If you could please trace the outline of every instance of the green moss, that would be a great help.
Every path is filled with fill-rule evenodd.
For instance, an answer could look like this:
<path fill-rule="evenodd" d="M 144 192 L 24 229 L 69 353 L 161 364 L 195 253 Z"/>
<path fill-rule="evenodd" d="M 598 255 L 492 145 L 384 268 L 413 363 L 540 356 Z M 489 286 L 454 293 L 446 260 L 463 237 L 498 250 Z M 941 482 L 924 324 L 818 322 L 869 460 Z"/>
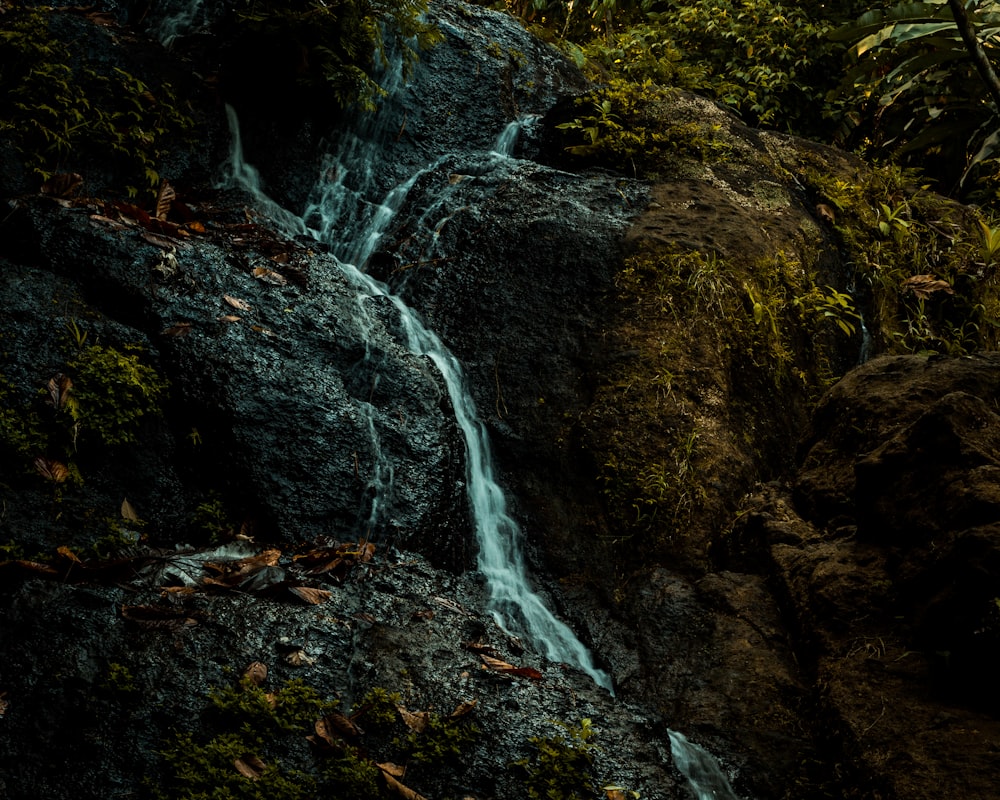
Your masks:
<path fill-rule="evenodd" d="M 46 448 L 48 436 L 43 432 L 44 426 L 38 413 L 31 405 L 17 401 L 15 388 L 0 376 L 0 452 L 6 452 L 5 461 L 15 458 L 26 466 L 29 458 L 43 452 Z"/>
<path fill-rule="evenodd" d="M 355 706 L 355 712 L 365 720 L 365 724 L 369 724 L 377 726 L 385 726 L 394 723 L 398 718 L 398 712 L 397 708 L 402 702 L 402 698 L 399 692 L 392 692 L 382 687 L 372 687 Z"/>
<path fill-rule="evenodd" d="M 592 740 L 596 733 L 589 719 L 583 719 L 579 726 L 558 722 L 553 723 L 561 728 L 561 732 L 551 737 L 532 737 L 529 741 L 534 750 L 530 757 L 518 761 L 514 764 L 524 771 L 527 795 L 530 800 L 589 800 L 595 793 L 592 771 L 596 746 Z"/>
<path fill-rule="evenodd" d="M 140 424 L 146 417 L 160 414 L 160 398 L 168 384 L 152 367 L 143 363 L 139 356 L 141 348 L 127 345 L 124 353 L 115 348 L 92 345 L 81 350 L 66 364 L 74 380 L 73 391 L 75 403 L 68 407 L 75 421 L 79 424 L 82 438 L 92 433 L 105 445 L 135 444 Z"/>
<path fill-rule="evenodd" d="M 381 771 L 374 762 L 367 758 L 356 748 L 345 746 L 342 751 L 327 758 L 321 768 L 322 788 L 330 790 L 329 797 L 339 800 L 375 800 L 383 796 L 379 787 Z"/>
<path fill-rule="evenodd" d="M 474 743 L 479 733 L 478 726 L 463 719 L 454 720 L 432 713 L 428 717 L 426 727 L 420 733 L 411 729 L 405 738 L 396 740 L 396 745 L 405 751 L 413 762 L 431 764 L 446 761 L 457 761 L 462 757 L 467 747 Z"/>
<path fill-rule="evenodd" d="M 179 734 L 160 752 L 171 773 L 169 787 L 154 789 L 158 800 L 180 797 L 190 800 L 302 800 L 315 796 L 316 782 L 314 777 L 297 772 L 285 773 L 276 761 L 264 762 L 260 754 L 266 752 L 263 739 L 245 734 L 221 733 L 202 745 L 187 734 Z M 239 764 L 246 764 L 256 776 L 251 778 L 239 770 Z"/>
<path fill-rule="evenodd" d="M 243 677 L 237 686 L 213 690 L 210 694 L 211 703 L 231 724 L 244 726 L 254 729 L 272 729 L 277 732 L 292 733 L 310 730 L 313 723 L 336 706 L 336 701 L 324 701 L 316 690 L 298 679 L 291 680 L 282 688 L 271 695 L 248 678 Z"/>
<path fill-rule="evenodd" d="M 129 694 L 136 691 L 134 676 L 126 665 L 116 662 L 111 662 L 108 666 L 105 678 L 101 687 L 113 692 Z"/>

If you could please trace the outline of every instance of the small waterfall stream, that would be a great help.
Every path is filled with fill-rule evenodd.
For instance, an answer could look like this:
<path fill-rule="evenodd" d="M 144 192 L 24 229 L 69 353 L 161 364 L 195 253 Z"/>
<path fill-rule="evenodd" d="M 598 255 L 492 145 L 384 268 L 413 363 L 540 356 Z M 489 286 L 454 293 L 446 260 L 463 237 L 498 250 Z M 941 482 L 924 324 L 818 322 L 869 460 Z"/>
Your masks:
<path fill-rule="evenodd" d="M 318 183 L 301 217 L 280 206 L 265 194 L 258 171 L 244 161 L 236 114 L 228 108 L 232 137 L 230 160 L 225 169 L 226 185 L 241 188 L 253 195 L 261 211 L 291 235 L 308 234 L 331 247 L 347 280 L 357 292 L 358 311 L 366 328 L 367 303 L 377 297 L 390 301 L 397 311 L 411 354 L 429 357 L 439 371 L 446 386 L 466 448 L 467 493 L 479 547 L 478 568 L 485 577 L 490 594 L 489 609 L 502 630 L 524 637 L 549 660 L 572 664 L 613 694 L 610 675 L 595 666 L 591 655 L 567 625 L 555 617 L 530 583 L 521 546 L 522 532 L 508 511 L 506 496 L 495 478 L 489 438 L 468 389 L 461 365 L 432 330 L 426 327 L 417 313 L 385 285 L 362 270 L 417 180 L 440 166 L 442 159 L 419 171 L 389 191 L 380 202 L 370 199 L 374 183 L 370 167 L 382 155 L 379 131 L 370 128 L 364 138 L 346 133 L 337 152 L 325 159 L 323 180 Z M 697 800 L 738 800 L 714 756 L 676 731 L 669 731 L 672 757 Z M 534 118 L 510 123 L 498 137 L 491 152 L 485 155 L 485 169 L 511 158 L 520 128 Z M 376 495 L 369 517 L 369 526 L 376 526 L 384 492 L 392 492 L 392 466 L 383 465 L 369 483 Z M 434 221 L 434 212 L 442 206 L 439 201 L 424 211 L 420 221 L 430 233 L 431 248 L 444 220 Z M 369 416 L 370 433 L 377 452 L 378 432 L 374 415 Z"/>

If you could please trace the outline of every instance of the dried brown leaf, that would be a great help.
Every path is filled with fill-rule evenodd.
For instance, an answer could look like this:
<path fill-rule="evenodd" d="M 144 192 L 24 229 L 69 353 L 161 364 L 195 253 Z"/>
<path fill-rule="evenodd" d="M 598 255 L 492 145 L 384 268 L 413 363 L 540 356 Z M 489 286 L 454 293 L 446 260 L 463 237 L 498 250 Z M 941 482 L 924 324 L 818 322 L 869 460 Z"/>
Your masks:
<path fill-rule="evenodd" d="M 314 727 L 317 735 L 333 746 L 336 739 L 347 740 L 356 739 L 364 733 L 351 719 L 340 712 L 334 710 L 321 719 L 316 721 Z"/>
<path fill-rule="evenodd" d="M 228 323 L 235 323 L 240 321 L 242 317 L 231 315 L 222 315 L 218 317 L 218 320 Z"/>
<path fill-rule="evenodd" d="M 405 800 L 427 800 L 425 798 L 413 790 L 399 782 L 393 775 L 383 770 L 383 777 L 389 790 Z"/>
<path fill-rule="evenodd" d="M 97 214 L 92 214 L 88 217 L 94 225 L 101 227 L 108 227 L 119 231 L 127 229 L 129 227 L 120 222 L 103 215 Z"/>
<path fill-rule="evenodd" d="M 266 767 L 264 763 L 257 755 L 246 754 L 235 760 L 234 765 L 238 772 L 249 779 L 255 781 L 259 780 Z"/>
<path fill-rule="evenodd" d="M 68 546 L 61 546 L 57 548 L 57 553 L 64 558 L 68 559 L 70 561 L 78 564 L 82 564 L 81 560 Z"/>
<path fill-rule="evenodd" d="M 68 468 L 60 462 L 52 460 L 39 456 L 34 459 L 34 465 L 37 472 L 43 477 L 55 483 L 62 483 L 68 478 L 69 474 Z"/>
<path fill-rule="evenodd" d="M 252 330 L 263 335 L 271 337 L 276 336 L 271 330 L 258 325 L 251 325 Z"/>
<path fill-rule="evenodd" d="M 224 293 L 223 297 L 224 301 L 232 307 L 241 311 L 251 311 L 251 305 L 246 301 Z"/>
<path fill-rule="evenodd" d="M 331 592 L 328 590 L 304 586 L 294 586 L 289 588 L 293 594 L 307 603 L 314 605 L 318 605 L 327 601 L 331 596 Z"/>
<path fill-rule="evenodd" d="M 284 655 L 284 660 L 290 665 L 295 667 L 304 666 L 314 665 L 316 660 L 311 657 L 302 649 L 296 649 Z"/>
<path fill-rule="evenodd" d="M 268 672 L 267 666 L 263 662 L 255 661 L 250 664 L 243 673 L 243 677 L 247 679 L 255 686 L 262 686 L 266 680 Z"/>
<path fill-rule="evenodd" d="M 166 220 L 170 210 L 171 204 L 176 198 L 176 193 L 173 187 L 165 180 L 161 181 L 157 195 L 155 217 L 161 220 Z"/>
<path fill-rule="evenodd" d="M 836 221 L 836 214 L 834 209 L 829 205 L 820 202 L 816 207 L 817 216 L 826 221 L 833 223 Z"/>
<path fill-rule="evenodd" d="M 47 386 L 50 398 L 50 404 L 58 410 L 64 407 L 68 399 L 69 393 L 73 384 L 71 379 L 67 376 L 60 373 L 50 379 Z"/>
<path fill-rule="evenodd" d="M 9 707 L 9 701 L 6 700 L 7 692 L 0 692 L 0 717 L 4 716 Z"/>
<path fill-rule="evenodd" d="M 381 769 L 383 773 L 391 775 L 397 778 L 403 778 L 405 775 L 405 766 L 400 765 L 391 762 L 377 763 L 377 766 Z"/>
<path fill-rule="evenodd" d="M 189 322 L 179 322 L 164 329 L 161 333 L 162 335 L 174 337 L 182 337 L 188 335 L 191 331 L 193 327 L 193 323 Z"/>
<path fill-rule="evenodd" d="M 41 185 L 40 190 L 41 194 L 59 198 L 70 198 L 75 194 L 83 183 L 83 179 L 81 175 L 77 173 L 57 173 L 52 176 Z"/>
<path fill-rule="evenodd" d="M 455 719 L 460 718 L 468 714 L 478 705 L 478 699 L 472 699 L 474 700 L 461 702 L 451 714 L 450 718 Z"/>
<path fill-rule="evenodd" d="M 188 231 L 199 234 L 206 234 L 206 229 L 204 224 L 198 221 L 194 220 L 186 223 L 184 227 Z"/>
<path fill-rule="evenodd" d="M 141 521 L 140 518 L 133 505 L 125 498 L 122 502 L 120 512 L 123 519 L 135 522 Z"/>
<path fill-rule="evenodd" d="M 401 705 L 397 704 L 396 707 L 399 714 L 405 724 L 414 732 L 421 733 L 426 729 L 429 723 L 430 715 L 428 711 L 415 712 L 411 712 Z"/>
<path fill-rule="evenodd" d="M 273 285 L 283 286 L 287 284 L 287 280 L 284 276 L 277 272 L 264 267 L 257 267 L 252 270 L 253 276 L 257 279 Z"/>
<path fill-rule="evenodd" d="M 933 274 L 924 274 L 909 277 L 901 283 L 901 289 L 911 291 L 919 298 L 924 299 L 928 299 L 933 292 L 942 291 L 947 294 L 955 294 L 949 282 L 938 279 Z"/>
<path fill-rule="evenodd" d="M 144 231 L 141 236 L 145 241 L 153 245 L 169 251 L 176 249 L 187 249 L 192 246 L 185 242 L 156 234 L 148 231 Z"/>
<path fill-rule="evenodd" d="M 535 680 L 539 680 L 543 678 L 542 673 L 536 669 L 529 667 L 518 667 L 496 658 L 480 653 L 480 657 L 483 661 L 486 667 L 494 671 Z"/>

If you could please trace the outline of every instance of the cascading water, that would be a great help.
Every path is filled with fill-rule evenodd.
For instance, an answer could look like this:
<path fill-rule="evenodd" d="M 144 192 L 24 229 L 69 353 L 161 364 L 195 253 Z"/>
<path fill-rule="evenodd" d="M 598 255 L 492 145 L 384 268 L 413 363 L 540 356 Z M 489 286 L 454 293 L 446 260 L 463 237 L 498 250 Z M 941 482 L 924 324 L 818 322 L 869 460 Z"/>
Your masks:
<path fill-rule="evenodd" d="M 443 159 L 421 170 L 389 191 L 381 202 L 370 200 L 374 183 L 370 167 L 380 155 L 379 131 L 370 128 L 366 137 L 345 135 L 339 152 L 326 159 L 323 179 L 316 187 L 301 218 L 276 203 L 264 193 L 258 171 L 244 161 L 236 114 L 228 109 L 233 143 L 225 172 L 227 185 L 244 189 L 255 197 L 260 210 L 292 235 L 307 233 L 330 246 L 340 263 L 343 274 L 357 292 L 357 306 L 363 331 L 369 327 L 367 306 L 375 298 L 387 299 L 396 308 L 409 352 L 431 359 L 443 377 L 466 448 L 467 492 L 479 546 L 478 567 L 486 579 L 490 594 L 490 610 L 503 630 L 521 635 L 550 660 L 573 664 L 613 694 L 612 682 L 606 672 L 594 666 L 592 656 L 567 625 L 556 618 L 530 584 L 520 542 L 523 533 L 508 511 L 506 497 L 495 478 L 489 439 L 466 383 L 460 363 L 408 305 L 387 286 L 361 271 L 417 180 L 439 167 Z M 738 800 L 715 757 L 677 732 L 669 731 L 672 757 L 697 800 Z M 533 117 L 507 125 L 484 162 L 475 165 L 478 171 L 510 159 L 521 127 Z M 368 484 L 375 494 L 369 517 L 370 528 L 377 524 L 382 494 L 392 491 L 392 467 L 383 463 Z M 455 188 L 450 181 L 434 204 L 425 209 L 417 224 L 429 233 L 429 248 L 436 246 L 437 233 L 450 216 L 436 220 L 435 213 L 444 206 L 442 197 Z M 378 453 L 378 431 L 374 414 L 368 416 L 373 447 Z"/>
<path fill-rule="evenodd" d="M 478 566 L 489 586 L 491 611 L 501 628 L 525 637 L 548 659 L 573 664 L 610 692 L 613 686 L 607 673 L 595 667 L 591 655 L 568 626 L 556 618 L 530 584 L 520 544 L 521 530 L 508 512 L 505 494 L 494 478 L 488 434 L 478 415 L 459 362 L 410 307 L 383 284 L 361 270 L 417 179 L 437 165 L 423 169 L 392 190 L 380 204 L 366 199 L 365 190 L 370 188 L 371 176 L 364 167 L 376 162 L 379 138 L 348 137 L 339 158 L 330 159 L 324 170 L 325 179 L 316 189 L 304 215 L 300 218 L 275 203 L 263 190 L 258 171 L 244 161 L 235 111 L 227 109 L 232 130 L 232 146 L 225 172 L 225 185 L 244 189 L 256 198 L 262 211 L 291 235 L 306 231 L 330 246 L 341 262 L 342 272 L 357 292 L 359 312 L 364 319 L 370 298 L 387 298 L 397 310 L 410 353 L 431 358 L 444 380 L 466 447 L 467 492 L 479 547 Z M 508 157 L 516 139 L 517 127 L 505 129 L 489 158 L 499 161 Z M 391 479 L 374 488 L 384 491 L 391 486 Z M 373 417 L 369 417 L 372 436 L 377 436 Z M 352 183 L 347 180 L 352 170 L 359 168 Z M 381 502 L 375 497 L 372 515 Z M 355 225 L 343 223 L 346 215 Z"/>

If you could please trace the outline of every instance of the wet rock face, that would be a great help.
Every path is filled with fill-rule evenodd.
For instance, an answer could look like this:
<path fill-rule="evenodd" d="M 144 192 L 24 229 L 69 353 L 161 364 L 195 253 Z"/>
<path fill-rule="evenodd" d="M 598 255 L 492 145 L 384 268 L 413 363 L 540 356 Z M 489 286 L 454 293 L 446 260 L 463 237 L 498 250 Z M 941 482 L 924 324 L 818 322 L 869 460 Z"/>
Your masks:
<path fill-rule="evenodd" d="M 63 498 L 81 514 L 88 508 L 114 508 L 114 493 L 126 495 L 145 518 L 175 520 L 192 511 L 186 492 L 205 498 L 213 488 L 247 511 L 262 538 L 290 542 L 330 533 L 348 538 L 366 535 L 385 460 L 396 464 L 391 506 L 380 511 L 398 529 L 381 532 L 400 541 L 465 513 L 455 485 L 461 447 L 434 369 L 402 349 L 391 328 L 395 320 L 379 309 L 360 322 L 355 295 L 330 258 L 311 256 L 301 285 L 273 286 L 252 277 L 244 265 L 261 255 L 236 251 L 220 240 L 181 247 L 167 263 L 163 250 L 144 241 L 140 230 L 112 230 L 80 209 L 67 210 L 48 201 L 26 201 L 7 221 L 20 237 L 35 237 L 31 265 L 4 270 L 15 313 L 4 318 L 4 335 L 8 345 L 4 376 L 22 387 L 41 387 L 74 356 L 65 326 L 77 325 L 93 343 L 120 348 L 140 344 L 170 387 L 164 416 L 143 425 L 142 446 L 123 453 L 105 448 L 83 418 L 78 450 L 85 485 Z M 10 513 L 29 529 L 37 525 L 38 545 L 53 544 L 68 532 L 31 521 L 30 503 L 10 503 Z M 440 553 L 461 554 L 461 544 L 446 545 L 442 537 L 435 543 Z M 365 366 L 366 353 L 379 364 L 378 380 Z M 381 448 L 375 451 L 371 432 L 379 429 Z M 163 526 L 158 535 L 177 536 Z M 23 253 L 7 251 L 13 261 Z"/>

